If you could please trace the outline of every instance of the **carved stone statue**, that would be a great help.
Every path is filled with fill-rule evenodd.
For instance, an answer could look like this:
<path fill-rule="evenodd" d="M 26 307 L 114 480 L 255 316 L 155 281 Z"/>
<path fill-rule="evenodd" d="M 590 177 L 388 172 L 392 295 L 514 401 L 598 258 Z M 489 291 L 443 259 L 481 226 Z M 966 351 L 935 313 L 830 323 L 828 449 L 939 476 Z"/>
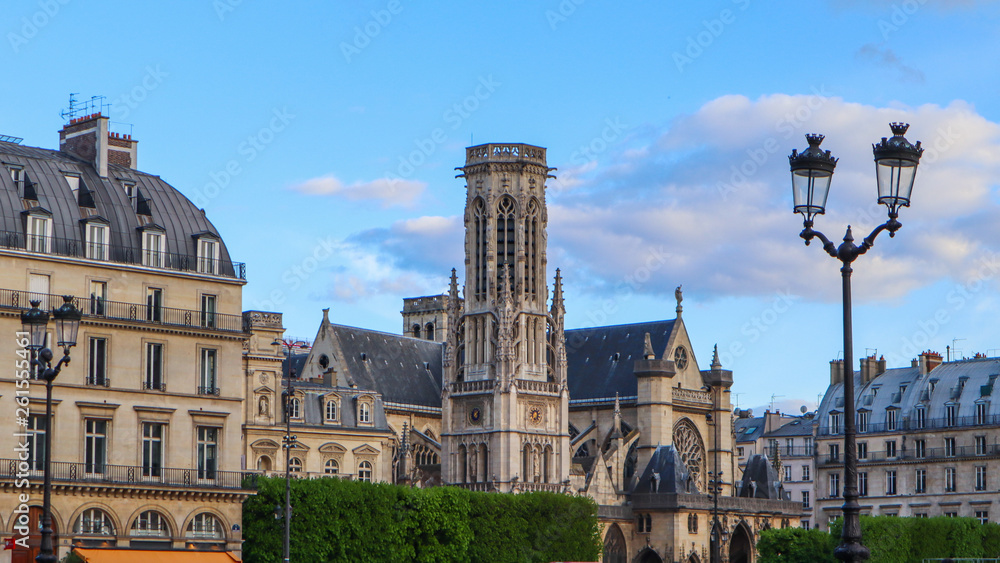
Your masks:
<path fill-rule="evenodd" d="M 259 415 L 264 416 L 269 416 L 269 401 L 267 396 L 261 396 L 259 402 Z"/>

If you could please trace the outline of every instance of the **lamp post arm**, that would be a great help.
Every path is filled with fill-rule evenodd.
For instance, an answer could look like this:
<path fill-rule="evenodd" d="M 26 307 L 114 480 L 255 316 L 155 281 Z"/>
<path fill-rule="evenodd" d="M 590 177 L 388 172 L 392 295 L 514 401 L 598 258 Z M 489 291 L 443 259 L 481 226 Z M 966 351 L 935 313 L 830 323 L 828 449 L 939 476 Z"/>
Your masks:
<path fill-rule="evenodd" d="M 800 238 L 804 239 L 806 245 L 809 245 L 813 238 L 818 238 L 823 244 L 823 250 L 833 257 L 838 257 L 837 247 L 832 241 L 821 232 L 813 229 L 811 220 L 806 220 L 804 223 L 804 229 L 800 234 Z"/>
<path fill-rule="evenodd" d="M 868 236 L 864 238 L 862 244 L 858 249 L 857 255 L 866 253 L 874 244 L 875 240 L 880 233 L 888 230 L 890 237 L 894 237 L 895 232 L 902 226 L 895 214 L 890 214 L 889 220 L 875 228 Z"/>

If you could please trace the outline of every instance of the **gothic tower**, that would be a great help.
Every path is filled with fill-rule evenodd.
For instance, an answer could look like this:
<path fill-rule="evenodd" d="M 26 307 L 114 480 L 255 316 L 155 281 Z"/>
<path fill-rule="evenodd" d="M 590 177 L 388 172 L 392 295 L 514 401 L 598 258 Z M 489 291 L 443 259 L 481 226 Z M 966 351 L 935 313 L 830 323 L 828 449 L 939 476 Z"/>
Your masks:
<path fill-rule="evenodd" d="M 569 475 L 568 396 L 561 278 L 557 269 L 551 306 L 546 283 L 546 226 L 545 183 L 552 169 L 546 166 L 546 149 L 524 144 L 487 144 L 467 148 L 466 166 L 457 169 L 466 182 L 464 303 L 460 298 L 456 273 L 453 269 L 447 309 L 449 331 L 446 337 L 442 399 L 443 478 L 445 482 L 479 489 L 518 490 L 561 490 Z"/>

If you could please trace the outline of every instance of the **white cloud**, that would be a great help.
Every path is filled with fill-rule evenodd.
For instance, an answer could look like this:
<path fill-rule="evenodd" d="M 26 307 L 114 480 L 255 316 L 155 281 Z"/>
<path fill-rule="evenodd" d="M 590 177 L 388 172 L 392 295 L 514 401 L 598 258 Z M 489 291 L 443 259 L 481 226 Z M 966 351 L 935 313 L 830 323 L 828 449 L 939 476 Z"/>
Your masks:
<path fill-rule="evenodd" d="M 380 202 L 382 207 L 400 206 L 412 207 L 419 196 L 423 193 L 427 186 L 425 182 L 397 179 L 380 178 L 366 182 L 358 182 L 348 185 L 332 175 L 309 179 L 288 189 L 309 195 L 332 196 L 343 197 L 349 200 L 375 200 Z"/>

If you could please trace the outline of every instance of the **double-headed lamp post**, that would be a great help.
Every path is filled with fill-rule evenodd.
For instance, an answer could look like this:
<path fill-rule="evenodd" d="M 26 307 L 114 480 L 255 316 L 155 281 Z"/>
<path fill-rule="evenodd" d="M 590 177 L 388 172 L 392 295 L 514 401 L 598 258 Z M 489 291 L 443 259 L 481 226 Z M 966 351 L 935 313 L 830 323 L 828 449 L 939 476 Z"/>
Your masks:
<path fill-rule="evenodd" d="M 860 246 L 856 245 L 849 225 L 841 245 L 837 246 L 820 232 L 813 229 L 813 220 L 817 215 L 824 214 L 831 181 L 837 159 L 819 147 L 825 136 L 812 134 L 806 136 L 809 146 L 802 154 L 795 151 L 789 156 L 795 212 L 802 213 L 804 228 L 800 235 L 808 246 L 814 237 L 822 241 L 824 250 L 842 263 L 844 355 L 844 431 L 845 469 L 843 514 L 844 518 L 841 542 L 835 551 L 835 557 L 846 562 L 860 562 L 869 558 L 869 551 L 862 543 L 858 503 L 853 364 L 853 350 L 851 291 L 852 262 L 871 248 L 877 236 L 883 231 L 888 231 L 891 238 L 901 226 L 898 217 L 899 208 L 910 205 L 910 196 L 918 164 L 923 150 L 918 142 L 913 146 L 904 137 L 909 125 L 901 123 L 890 123 L 893 136 L 873 145 L 879 204 L 885 204 L 888 210 L 888 221 L 877 227 L 865 238 Z"/>
<path fill-rule="evenodd" d="M 283 549 L 283 563 L 290 563 L 290 524 L 292 513 L 290 501 L 290 468 L 291 450 L 297 438 L 291 434 L 291 406 L 294 395 L 294 388 L 292 382 L 295 372 L 289 362 L 289 369 L 286 379 L 286 388 L 283 394 L 284 415 L 286 424 L 286 432 L 283 438 L 283 446 L 285 450 L 285 479 L 286 483 L 285 492 Z M 271 345 L 286 346 L 285 356 L 286 362 L 290 357 L 290 350 L 292 345 L 277 339 Z"/>
<path fill-rule="evenodd" d="M 55 320 L 57 342 L 58 346 L 63 348 L 63 357 L 53 366 L 54 353 L 45 346 L 49 313 L 39 309 L 40 301 L 31 301 L 31 309 L 21 313 L 22 328 L 29 336 L 29 349 L 31 353 L 31 365 L 34 369 L 35 379 L 43 379 L 46 383 L 46 410 L 43 459 L 44 484 L 43 489 L 43 508 L 40 551 L 35 560 L 40 563 L 57 563 L 57 558 L 54 551 L 51 511 L 51 434 L 53 430 L 51 412 L 53 382 L 60 372 L 62 367 L 70 363 L 70 348 L 75 346 L 82 314 L 72 303 L 72 296 L 63 296 L 64 302 L 59 308 L 52 311 L 52 316 Z"/>

